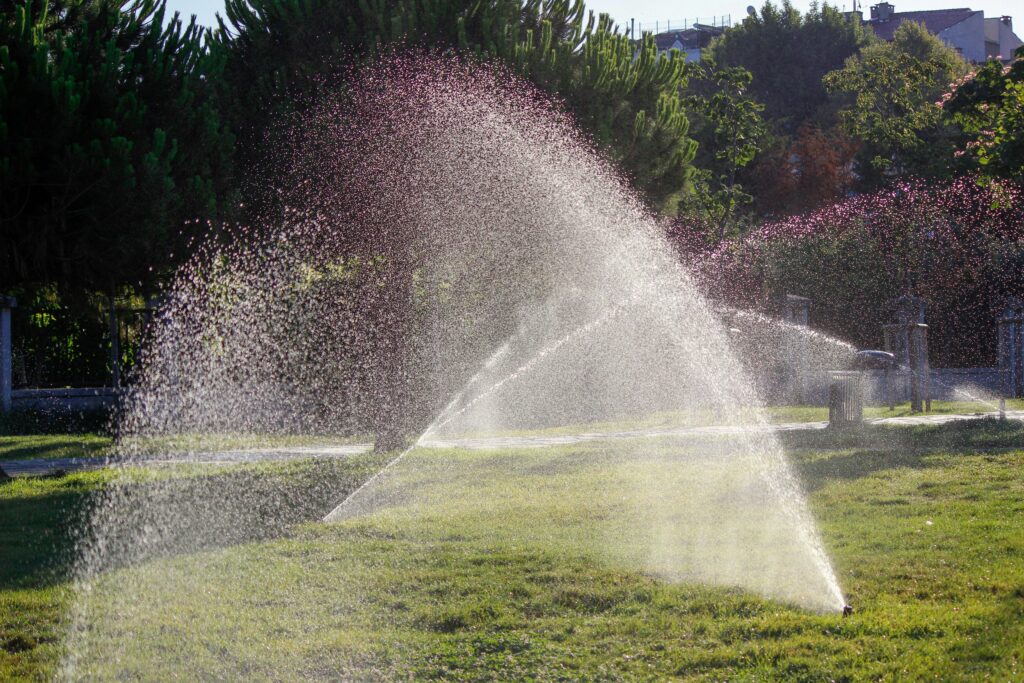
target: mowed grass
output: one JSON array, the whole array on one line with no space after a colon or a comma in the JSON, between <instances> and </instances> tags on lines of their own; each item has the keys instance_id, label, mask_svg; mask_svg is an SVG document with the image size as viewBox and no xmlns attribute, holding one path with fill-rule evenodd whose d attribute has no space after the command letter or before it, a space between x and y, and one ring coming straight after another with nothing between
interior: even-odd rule
<instances>
[{"instance_id":1,"label":"mowed grass","mask_svg":"<svg viewBox=\"0 0 1024 683\"><path fill-rule=\"evenodd\" d=\"M179 452L196 452L338 445L373 442L371 435L292 435L193 433L178 436L131 440L116 445L111 436L98 432L82 432L69 434L0 435L0 462L6 460L105 457L122 453L157 454ZM536 430L523 430L506 433L510 435L549 435L666 429L693 423L700 424L743 422L751 420L750 411L742 410L735 415L695 415L669 411L656 413L641 419L633 418ZM824 421L828 419L828 407L793 405L766 407L765 416L772 423ZM971 414L989 412L992 407L978 402L933 401L931 414ZM903 417L916 414L911 411L909 403L899 403L892 412L887 406L865 405L865 418ZM1024 410L1024 399L1011 399L1006 402L1007 410Z\"/></svg>"},{"instance_id":2,"label":"mowed grass","mask_svg":"<svg viewBox=\"0 0 1024 683\"><path fill-rule=\"evenodd\" d=\"M523 493L500 499L492 481L464 489L449 515L422 516L382 513L334 524L289 524L207 545L199 551L173 553L105 574L108 588L131 589L118 600L93 605L88 643L101 646L86 656L82 677L163 680L176 674L192 679L243 678L498 680L977 680L1015 680L1024 675L1024 430L1015 424L979 423L957 427L882 429L839 435L786 435L788 448L848 599L857 608L854 616L820 615L734 589L663 578L626 568L574 541L574 528L590 519L565 499L560 514L546 520L533 509L502 516L501 535L488 534L496 522L471 515L473 496L515 509ZM111 484L109 474L96 473L0 486L0 522L5 530L0 559L0 678L47 678L56 671L71 594L63 577L60 531L47 543L43 531L57 529L89 492ZM592 444L518 454L540 484L599 459L604 446ZM482 475L509 453L443 454L477 464ZM286 488L299 472L263 468L254 477ZM326 498L305 510L313 518L341 491L311 488L306 493ZM351 482L366 476L374 463L355 459ZM587 470L598 484L618 460ZM9 560L29 558L8 572Z\"/></svg>"},{"instance_id":3,"label":"mowed grass","mask_svg":"<svg viewBox=\"0 0 1024 683\"><path fill-rule=\"evenodd\" d=\"M931 401L931 410L924 413L917 413L912 410L909 402L896 403L891 411L887 405L864 405L864 418L871 419L928 415L932 414L939 415L962 414L970 415L989 413L998 410L998 399L991 402L971 401ZM829 413L828 406L811 406L793 405L791 406L771 406L765 409L769 419L773 423L827 421ZM1007 399L1005 403L1006 410L1024 410L1024 399Z\"/></svg>"}]
</instances>

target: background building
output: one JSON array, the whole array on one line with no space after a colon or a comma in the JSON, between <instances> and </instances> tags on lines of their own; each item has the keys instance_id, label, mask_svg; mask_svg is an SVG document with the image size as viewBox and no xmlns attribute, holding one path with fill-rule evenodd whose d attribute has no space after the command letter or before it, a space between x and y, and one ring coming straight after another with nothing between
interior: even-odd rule
<instances>
[{"instance_id":1,"label":"background building","mask_svg":"<svg viewBox=\"0 0 1024 683\"><path fill-rule=\"evenodd\" d=\"M995 58L1005 61L1012 59L1015 49L1022 45L1022 41L1012 31L1012 17L984 18L984 12L965 8L902 12L896 12L892 3L885 2L870 6L870 18L865 23L870 26L876 35L885 40L892 40L897 27L903 22L910 21L921 24L968 60L972 62L982 62Z\"/></svg>"}]
</instances>

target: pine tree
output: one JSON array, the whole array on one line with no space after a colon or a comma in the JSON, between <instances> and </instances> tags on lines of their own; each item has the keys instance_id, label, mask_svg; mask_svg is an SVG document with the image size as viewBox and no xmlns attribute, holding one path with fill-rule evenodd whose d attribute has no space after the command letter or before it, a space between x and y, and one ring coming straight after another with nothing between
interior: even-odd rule
<instances>
[{"instance_id":1,"label":"pine tree","mask_svg":"<svg viewBox=\"0 0 1024 683\"><path fill-rule=\"evenodd\" d=\"M223 212L229 192L231 140L208 93L208 83L218 77L219 64L205 56L201 29L194 22L185 26L176 15L166 22L164 0L139 0L130 4L109 0L21 0L5 4L0 25L0 279L0 287L59 284L62 289L111 292L125 285L148 285L171 265L171 255L181 244L180 229L188 218L214 218Z\"/></svg>"},{"instance_id":2,"label":"pine tree","mask_svg":"<svg viewBox=\"0 0 1024 683\"><path fill-rule=\"evenodd\" d=\"M396 48L450 50L500 61L565 102L582 127L634 183L653 208L669 209L686 189L696 145L687 136L689 125L678 94L686 79L683 57L660 57L650 35L637 44L618 32L610 19L586 14L581 0L400 0L363 0L349 4L325 0L227 0L226 15L215 35L215 48L226 64L226 87L234 124L241 137L246 168L261 168L259 149L266 141L274 120L344 86L346 68Z\"/></svg>"}]
</instances>

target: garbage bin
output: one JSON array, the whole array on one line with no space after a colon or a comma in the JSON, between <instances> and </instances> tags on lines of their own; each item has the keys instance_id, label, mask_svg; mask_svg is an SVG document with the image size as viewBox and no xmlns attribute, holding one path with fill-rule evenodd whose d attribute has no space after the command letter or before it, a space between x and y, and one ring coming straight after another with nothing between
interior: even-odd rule
<instances>
[{"instance_id":1,"label":"garbage bin","mask_svg":"<svg viewBox=\"0 0 1024 683\"><path fill-rule=\"evenodd\" d=\"M845 427L860 424L863 418L863 390L862 373L858 371L832 371L829 378L829 426L835 428Z\"/></svg>"}]
</instances>

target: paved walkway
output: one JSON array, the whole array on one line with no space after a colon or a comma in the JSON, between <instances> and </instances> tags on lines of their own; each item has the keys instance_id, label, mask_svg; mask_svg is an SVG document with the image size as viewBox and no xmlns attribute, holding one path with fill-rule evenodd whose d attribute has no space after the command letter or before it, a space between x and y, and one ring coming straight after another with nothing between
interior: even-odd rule
<instances>
[{"instance_id":1,"label":"paved walkway","mask_svg":"<svg viewBox=\"0 0 1024 683\"><path fill-rule=\"evenodd\" d=\"M110 458L75 458L12 460L0 462L0 468L9 476L46 476L113 466L146 464L161 465L180 463L222 465L314 458L345 458L368 452L373 444L360 444L287 447L172 454L143 459L114 456ZM707 436L823 429L829 425L826 421L754 425L721 425L553 435L514 436L458 439L426 439L419 445L430 448L458 447L472 449L523 448L578 444L591 441L682 436ZM999 417L997 412L968 414L935 414L885 418L871 418L864 421L869 424L894 425L937 425L957 421ZM1024 421L1024 411L1006 411L1006 418Z\"/></svg>"},{"instance_id":2,"label":"paved walkway","mask_svg":"<svg viewBox=\"0 0 1024 683\"><path fill-rule=\"evenodd\" d=\"M373 444L352 444L348 445L333 445L232 450L211 452L171 453L155 457L137 458L121 456L84 458L61 458L0 461L0 468L9 476L48 476L56 474L128 465L161 465L185 463L194 464L221 465L314 458L344 458L367 452Z\"/></svg>"},{"instance_id":3,"label":"paved walkway","mask_svg":"<svg viewBox=\"0 0 1024 683\"><path fill-rule=\"evenodd\" d=\"M427 439L419 444L425 447L456 447L474 449L541 447L563 445L599 440L684 436L708 436L791 431L818 430L827 428L829 423L824 421L766 424L719 425L610 432L600 432L563 435L539 435L454 439ZM863 420L867 424L896 425L936 425L956 421L1000 417L998 412L967 414L938 414L883 418L870 418ZM1006 411L1007 419L1024 420L1024 411Z\"/></svg>"}]
</instances>

